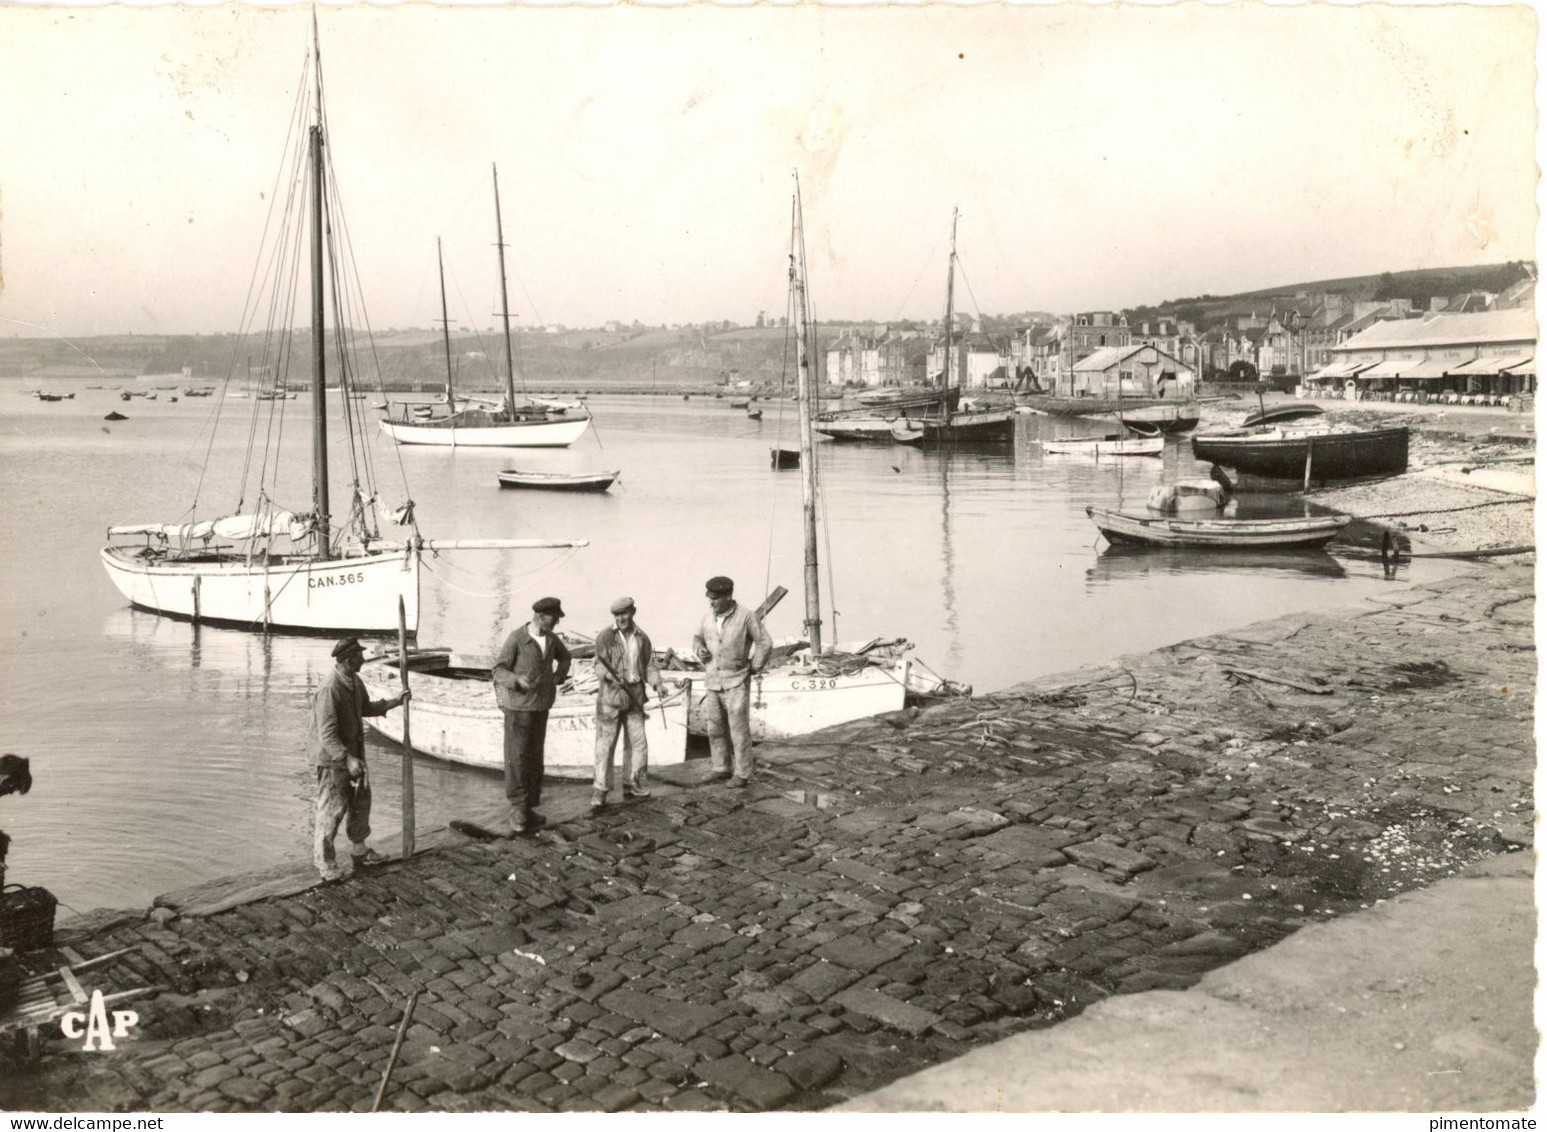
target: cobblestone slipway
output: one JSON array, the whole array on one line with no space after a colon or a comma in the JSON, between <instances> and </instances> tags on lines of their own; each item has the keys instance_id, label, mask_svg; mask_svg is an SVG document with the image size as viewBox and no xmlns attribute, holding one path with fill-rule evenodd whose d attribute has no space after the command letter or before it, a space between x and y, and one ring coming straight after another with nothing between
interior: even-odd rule
<instances>
[{"instance_id":1,"label":"cobblestone slipway","mask_svg":"<svg viewBox=\"0 0 1547 1132\"><path fill-rule=\"evenodd\" d=\"M1011 1033L1055 1025L1107 995L1192 985L1206 972L1296 931L1455 872L1472 860L1531 846L1535 656L1531 568L1502 564L1330 613L1282 618L1065 676L762 749L767 770L748 792L704 784L697 759L651 800L595 819L560 820L535 839L486 843L448 839L409 862L334 884L203 914L165 908L104 923L72 943L83 956L139 945L103 975L104 989L159 983L170 990L142 1006L139 1039L108 1056L80 1054L57 1042L35 1074L0 1073L0 1104L54 1110L368 1110L410 992L421 992L384 1107L399 1110L757 1110L822 1108Z\"/></svg>"}]
</instances>

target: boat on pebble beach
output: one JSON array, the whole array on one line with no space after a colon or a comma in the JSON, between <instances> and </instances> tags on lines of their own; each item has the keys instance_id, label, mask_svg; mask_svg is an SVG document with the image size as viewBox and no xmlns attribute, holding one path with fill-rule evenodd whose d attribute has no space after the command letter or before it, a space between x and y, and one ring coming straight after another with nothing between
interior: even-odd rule
<instances>
[{"instance_id":1,"label":"boat on pebble beach","mask_svg":"<svg viewBox=\"0 0 1547 1132\"><path fill-rule=\"evenodd\" d=\"M1339 514L1278 519L1190 518L1159 514L1147 515L1129 514L1091 506L1086 508L1086 513L1109 542L1151 546L1202 549L1220 548L1229 550L1311 548L1324 546L1339 534L1352 520L1351 516Z\"/></svg>"}]
</instances>

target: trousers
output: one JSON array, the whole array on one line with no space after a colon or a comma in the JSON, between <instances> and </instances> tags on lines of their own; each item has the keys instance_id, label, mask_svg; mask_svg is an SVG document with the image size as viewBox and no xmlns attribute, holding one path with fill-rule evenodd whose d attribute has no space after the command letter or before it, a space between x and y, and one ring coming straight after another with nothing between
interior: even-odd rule
<instances>
[{"instance_id":1,"label":"trousers","mask_svg":"<svg viewBox=\"0 0 1547 1132\"><path fill-rule=\"evenodd\" d=\"M596 735L594 789L597 793L606 794L611 790L614 755L621 734L624 749L622 760L622 783L627 788L642 782L648 767L648 749L645 715L637 710L612 708L598 703L596 711Z\"/></svg>"},{"instance_id":2,"label":"trousers","mask_svg":"<svg viewBox=\"0 0 1547 1132\"><path fill-rule=\"evenodd\" d=\"M512 825L524 825L528 816L540 803L544 768L544 748L549 711L521 711L502 709L504 718L504 761L506 796L510 807L509 816Z\"/></svg>"},{"instance_id":3,"label":"trousers","mask_svg":"<svg viewBox=\"0 0 1547 1132\"><path fill-rule=\"evenodd\" d=\"M357 783L350 778L344 766L318 766L314 819L314 863L319 871L328 871L337 866L334 841L340 826L344 824L346 835L355 846L363 845L370 835L371 793L368 778L363 776Z\"/></svg>"},{"instance_id":4,"label":"trousers","mask_svg":"<svg viewBox=\"0 0 1547 1132\"><path fill-rule=\"evenodd\" d=\"M754 769L750 730L750 690L747 682L722 691L707 690L703 702L707 733L710 745L712 770L717 774L730 770L735 777L749 779Z\"/></svg>"}]
</instances>

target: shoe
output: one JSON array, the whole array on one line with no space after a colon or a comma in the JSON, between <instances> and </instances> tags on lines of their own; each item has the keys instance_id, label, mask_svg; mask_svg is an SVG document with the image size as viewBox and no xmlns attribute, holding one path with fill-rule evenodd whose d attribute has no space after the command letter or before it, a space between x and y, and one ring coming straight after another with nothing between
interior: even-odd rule
<instances>
[{"instance_id":1,"label":"shoe","mask_svg":"<svg viewBox=\"0 0 1547 1132\"><path fill-rule=\"evenodd\" d=\"M319 870L319 876L324 883L335 883L346 879L350 875L348 871L336 865L326 869Z\"/></svg>"},{"instance_id":2,"label":"shoe","mask_svg":"<svg viewBox=\"0 0 1547 1132\"><path fill-rule=\"evenodd\" d=\"M590 816L595 817L603 813L606 807L606 801L605 796L593 796L589 809Z\"/></svg>"},{"instance_id":3,"label":"shoe","mask_svg":"<svg viewBox=\"0 0 1547 1132\"><path fill-rule=\"evenodd\" d=\"M732 775L730 770L712 772L707 781L726 781L730 779Z\"/></svg>"},{"instance_id":4,"label":"shoe","mask_svg":"<svg viewBox=\"0 0 1547 1132\"><path fill-rule=\"evenodd\" d=\"M736 776L730 779L729 786L735 789L746 789L749 785L749 779L744 777Z\"/></svg>"},{"instance_id":5,"label":"shoe","mask_svg":"<svg viewBox=\"0 0 1547 1132\"><path fill-rule=\"evenodd\" d=\"M647 798L651 796L651 791L642 786L635 786L631 787L625 786L623 790L623 796L626 800L640 798Z\"/></svg>"},{"instance_id":6,"label":"shoe","mask_svg":"<svg viewBox=\"0 0 1547 1132\"><path fill-rule=\"evenodd\" d=\"M542 827L548 824L545 816L534 810L529 813L526 824L528 831L533 831Z\"/></svg>"},{"instance_id":7,"label":"shoe","mask_svg":"<svg viewBox=\"0 0 1547 1132\"><path fill-rule=\"evenodd\" d=\"M387 863L389 858L372 849L367 849L366 853L352 855L352 861L357 869L377 866Z\"/></svg>"}]
</instances>

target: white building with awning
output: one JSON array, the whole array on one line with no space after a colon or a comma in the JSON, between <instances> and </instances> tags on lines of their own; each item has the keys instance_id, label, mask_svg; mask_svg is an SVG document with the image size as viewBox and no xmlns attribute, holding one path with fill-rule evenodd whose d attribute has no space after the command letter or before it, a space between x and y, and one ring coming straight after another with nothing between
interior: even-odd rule
<instances>
[{"instance_id":1,"label":"white building with awning","mask_svg":"<svg viewBox=\"0 0 1547 1132\"><path fill-rule=\"evenodd\" d=\"M1307 388L1315 394L1390 400L1437 400L1465 404L1500 404L1535 392L1537 328L1534 312L1529 307L1471 313L1439 313L1420 318L1380 321L1331 349L1330 363L1307 377Z\"/></svg>"}]
</instances>

